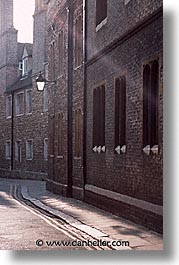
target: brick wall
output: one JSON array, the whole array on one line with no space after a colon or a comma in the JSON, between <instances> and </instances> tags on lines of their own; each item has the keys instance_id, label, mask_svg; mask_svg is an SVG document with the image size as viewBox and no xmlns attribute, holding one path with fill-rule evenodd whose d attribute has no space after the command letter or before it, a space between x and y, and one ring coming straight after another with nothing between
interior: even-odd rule
<instances>
[{"instance_id":1,"label":"brick wall","mask_svg":"<svg viewBox=\"0 0 179 265\"><path fill-rule=\"evenodd\" d=\"M44 109L43 97L44 97L43 92L37 91L37 87L34 76L31 85L23 87L14 91L14 109L13 144L14 149L13 158L13 172L10 171L11 161L6 159L5 154L5 145L6 141L11 140L12 136L11 128L12 126L12 118L6 119L6 115L5 110L6 110L5 99L7 92L5 95L6 88L14 82L18 77L18 67L17 48L18 45L17 40L17 30L12 29L0 36L0 51L1 65L5 67L0 69L0 91L1 93L0 102L2 110L0 114L0 118L1 126L0 131L1 135L0 144L0 177L14 177L40 179L46 178L47 174L48 161L44 160L44 139L48 137L47 131L48 123L48 111ZM30 57L30 65L33 64L33 75L37 75L39 71L44 71L44 63L46 60L46 20L45 5L41 6L38 6L38 11L37 8L34 18L34 36L33 59L33 63ZM23 115L16 115L15 106L16 94L23 91L24 95L24 111ZM28 115L25 111L25 94L27 89L32 89L32 113ZM15 143L17 140L21 140L22 148L22 158L21 162L15 161ZM26 140L33 140L33 160L27 160L26 155ZM9 6L7 12L10 12L12 6ZM7 21L8 17L6 17Z\"/></svg>"},{"instance_id":2,"label":"brick wall","mask_svg":"<svg viewBox=\"0 0 179 265\"><path fill-rule=\"evenodd\" d=\"M157 155L151 154L147 156L143 151L143 73L143 64L157 58L161 72L162 66L162 41L162 14L161 9L162 1L126 1L108 1L107 22L96 33L95 20L95 0L87 1L87 53L88 57L86 82L88 86L84 88L83 78L84 70L83 66L75 68L73 63L72 76L73 80L72 105L72 113L77 109L81 109L84 116L83 102L85 88L87 92L87 128L86 132L87 148L87 168L86 183L92 187L100 187L105 194L105 190L137 199L150 205L162 206L162 186L163 182L162 169L162 119L162 80L160 80L159 99L159 151ZM55 58L55 69L58 69L57 35L63 26L65 33L65 42L64 71L62 77L56 71L57 86L49 85L50 97L50 105L49 114L54 116L55 123L54 138L54 149L50 158L47 187L52 191L66 195L68 180L68 155L67 151L68 139L68 77L68 33L66 8L68 1L49 1L47 22L48 28L48 51L50 51L50 45L54 40L56 49ZM127 137L127 153L118 155L114 153L114 79L125 74L127 85L127 119L126 123ZM104 209L138 222L145 215L143 224L162 232L162 216L136 207L131 208L124 203L101 196L86 189L85 194L85 200ZM106 153L95 154L92 149L93 123L93 89L101 83L105 84L106 97L105 106L105 129ZM73 153L73 169L72 173L73 197L82 198L84 181L83 168L83 156L76 158ZM58 143L58 112L63 112L64 117L63 130L63 156L58 157L57 153ZM82 11L82 0L72 2L73 10L73 25L77 13ZM74 115L73 118L73 151L75 146L74 127ZM82 123L80 128L82 133L84 124ZM49 135L53 129L49 126ZM50 52L47 60L50 62Z\"/></svg>"},{"instance_id":3,"label":"brick wall","mask_svg":"<svg viewBox=\"0 0 179 265\"><path fill-rule=\"evenodd\" d=\"M143 93L142 82L143 64L152 58L159 57L160 67L162 64L162 17L161 17L134 36L100 59L95 63L89 66L87 70L88 90L87 123L87 137L88 141L87 150L87 183L91 184L132 196L158 204L162 204L162 121L161 119L159 131L160 137L159 143L160 149L159 155L152 155L148 156L143 153L142 140L142 115ZM121 75L125 72L127 79L127 153L119 155L114 154L114 78ZM92 151L93 105L93 88L99 84L103 80L106 85L106 147L107 149L105 154L96 154ZM160 118L162 115L162 96L161 98L159 112ZM162 83L160 85L162 90Z\"/></svg>"},{"instance_id":4,"label":"brick wall","mask_svg":"<svg viewBox=\"0 0 179 265\"><path fill-rule=\"evenodd\" d=\"M55 55L54 59L55 71L55 79L57 80L57 84L49 83L49 128L48 132L49 138L49 142L53 141L52 140L52 134L54 139L53 144L54 148L49 148L49 164L48 179L50 183L49 189L55 191L52 185L53 182L60 183L62 188L56 189L57 192L66 194L66 189L64 190L67 184L67 121L67 62L68 56L67 49L64 50L63 71L61 75L58 69L59 58L58 55L58 31L59 33L62 29L64 33L64 47L67 47L68 43L67 26L68 28L67 19L67 12L65 7L63 6L64 1L57 11L54 6L58 1L53 2L52 4L50 0L49 6L48 13L47 31L48 30L47 46L48 52L48 63L51 59L50 54L50 46L53 41L55 44ZM62 113L63 117L62 125L63 124L62 133L63 141L62 152L59 156L58 151L58 135L59 131L58 124L58 117L59 113ZM54 115L54 127L52 132L52 127L50 123L50 117ZM50 80L54 79L49 74L49 78ZM49 73L51 72L50 65L49 66ZM61 9L61 13L56 13Z\"/></svg>"},{"instance_id":5,"label":"brick wall","mask_svg":"<svg viewBox=\"0 0 179 265\"><path fill-rule=\"evenodd\" d=\"M107 1L107 22L105 26L100 30L96 34L96 7L95 0L90 0L92 1L87 1L88 25L87 35L88 43L88 59L92 58L97 52L105 47L117 38L121 36L131 29L138 23L144 19L151 14L158 10L162 5L163 1L161 0L157 1L153 0L147 1L149 0L142 1L134 0L130 0L126 6L125 4L125 0L118 0L120 1L113 0Z\"/></svg>"},{"instance_id":6,"label":"brick wall","mask_svg":"<svg viewBox=\"0 0 179 265\"><path fill-rule=\"evenodd\" d=\"M1 0L0 3L0 18L1 16L0 25L0 34L4 32L13 26L13 0Z\"/></svg>"},{"instance_id":7,"label":"brick wall","mask_svg":"<svg viewBox=\"0 0 179 265\"><path fill-rule=\"evenodd\" d=\"M108 5L107 22L96 33L95 22L95 1L87 1L87 50L88 56L87 71L87 169L86 184L101 188L105 192L107 190L134 198L157 205L163 205L163 126L162 109L163 99L162 93L163 43L163 22L161 9L162 1L130 1L126 6L123 1L108 1ZM159 126L158 130L159 136L159 153L147 155L143 153L143 65L155 59L159 61L160 76L159 85ZM139 222L142 215L145 217L141 223L160 232L162 231L162 216L153 214L134 207L129 207L124 203L110 199L90 191L85 190L85 200L99 207L135 221ZM115 90L114 92L115 78L125 74L127 89L126 110L127 150L125 154L115 154L115 139L114 135L115 129L115 118L114 114L115 98ZM93 151L93 89L99 86L101 83L105 83L105 132L106 152L98 154ZM116 207L111 207L113 203Z\"/></svg>"},{"instance_id":8,"label":"brick wall","mask_svg":"<svg viewBox=\"0 0 179 265\"><path fill-rule=\"evenodd\" d=\"M68 129L68 103L67 99L68 95L68 28L68 12L67 14L68 1L50 1L48 8L48 17L47 21L48 29L48 49L50 52L50 45L54 40L55 44L55 64L57 84L55 88L53 84L50 90L50 114L55 114L55 123L54 156L51 157L49 163L49 176L48 174L49 181L48 188L59 193L64 193L64 189L60 188L57 188L58 184L62 184L65 188L68 181L68 155L67 151ZM73 64L72 76L73 80L72 104L73 126L72 137L73 145L72 143L73 154L72 161L73 167L72 174L73 196L75 197L82 198L83 176L83 156L81 151L80 157L75 157L74 149L75 145L74 125L74 113L76 109L81 109L83 115L83 66L79 65L76 69ZM63 65L63 74L58 73L58 65L59 61L58 54L58 33L63 29L64 33L64 39L65 47ZM63 112L63 155L58 157L58 114ZM74 25L76 17L83 12L82 5L82 0L73 2L72 6L73 18L73 25ZM82 140L83 129L83 121L80 125L80 136ZM75 48L73 47L73 62L74 64L74 56ZM74 31L71 36L73 39ZM50 62L50 53L48 58ZM51 130L49 127L49 134ZM73 46L74 44L74 38L73 40Z\"/></svg>"},{"instance_id":9,"label":"brick wall","mask_svg":"<svg viewBox=\"0 0 179 265\"><path fill-rule=\"evenodd\" d=\"M11 84L16 80L18 72L17 63L18 65L17 58L17 32L15 29L11 29L0 35L0 45L1 49L0 56L0 74L1 78L0 87L0 93L3 94L5 90L5 88Z\"/></svg>"}]
</instances>

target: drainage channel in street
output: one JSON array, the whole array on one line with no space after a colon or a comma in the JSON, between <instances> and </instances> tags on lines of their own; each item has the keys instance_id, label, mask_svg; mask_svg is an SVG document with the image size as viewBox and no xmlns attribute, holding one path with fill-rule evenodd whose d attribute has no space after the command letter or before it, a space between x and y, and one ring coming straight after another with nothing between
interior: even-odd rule
<instances>
[{"instance_id":1,"label":"drainage channel in street","mask_svg":"<svg viewBox=\"0 0 179 265\"><path fill-rule=\"evenodd\" d=\"M37 215L51 226L69 236L72 240L72 241L85 242L92 242L97 241L99 242L103 238L99 238L93 237L86 233L74 227L67 223L63 220L45 210L40 208L33 204L33 202L23 198L21 192L21 188L19 185L13 184L10 188L10 195L16 202L30 211L34 214ZM87 250L113 250L115 249L109 246L98 246L100 245L94 246L89 245L84 247Z\"/></svg>"}]
</instances>

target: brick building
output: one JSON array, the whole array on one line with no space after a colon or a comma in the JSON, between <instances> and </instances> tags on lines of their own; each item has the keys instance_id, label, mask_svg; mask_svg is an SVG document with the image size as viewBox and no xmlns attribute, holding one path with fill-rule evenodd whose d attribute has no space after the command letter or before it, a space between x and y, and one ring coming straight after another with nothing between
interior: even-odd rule
<instances>
[{"instance_id":1,"label":"brick building","mask_svg":"<svg viewBox=\"0 0 179 265\"><path fill-rule=\"evenodd\" d=\"M29 178L41 179L47 177L48 149L47 124L48 122L48 98L46 89L43 94L39 93L36 86L35 77L39 71L44 71L46 60L46 10L43 1L36 1L34 17L34 44L24 43L18 43L17 38L18 31L13 28L13 0L0 0L0 7L0 55L0 103L1 107L0 120L1 124L0 131L0 177Z\"/></svg>"},{"instance_id":2,"label":"brick building","mask_svg":"<svg viewBox=\"0 0 179 265\"><path fill-rule=\"evenodd\" d=\"M9 56L7 56L6 63L2 63L5 52L0 52L1 60L0 75L2 79L0 86L2 111L0 118L2 134L0 159L1 174L10 170L9 160L5 158L5 145L7 150L11 140L9 127L12 127L12 119L5 118L5 94L8 102L10 94L24 91L24 96L32 88L32 114L14 117L16 131L13 139L14 145L13 155L16 155L15 149L16 141L22 140L22 161L14 164L13 172L22 172L24 176L28 177L45 175L48 166L47 188L53 192L83 200L118 215L162 232L163 176L162 167L163 157L163 130L162 126L163 80L163 30L162 1L112 0L46 0L36 0L36 7L34 17L34 33L32 77L29 71L25 84L17 89L17 58L13 52L15 46L18 51L18 45L16 40L17 34L11 23L5 23L4 30L1 24L1 48L6 49L8 43ZM34 78L40 70L48 81L54 81L46 84L44 92L37 92ZM22 59L30 55L27 43L23 46ZM26 159L30 153L33 142L33 159ZM3 73L11 73L7 85L5 79L8 75ZM48 162L44 160L44 150L46 159L48 142ZM2 21L13 16L10 12ZM13 2L9 0L4 2L3 8L7 8L5 2Z\"/></svg>"},{"instance_id":3,"label":"brick building","mask_svg":"<svg viewBox=\"0 0 179 265\"><path fill-rule=\"evenodd\" d=\"M162 174L162 156L163 152L162 141L162 62L163 42L162 1L113 0L69 1L59 1L48 1L48 10L47 15L49 76L50 80L56 80L56 84L50 84L49 129L49 170L47 188L55 192L81 199L116 214L140 223L161 232L162 228L163 179Z\"/></svg>"},{"instance_id":4,"label":"brick building","mask_svg":"<svg viewBox=\"0 0 179 265\"><path fill-rule=\"evenodd\" d=\"M87 161L85 193L85 200L90 203L111 211L111 212L156 229L162 231L163 178L162 171L163 138L162 125L162 105L163 31L162 1L137 1L93 0L87 2L86 36L87 46L87 68L86 78L87 104Z\"/></svg>"},{"instance_id":5,"label":"brick building","mask_svg":"<svg viewBox=\"0 0 179 265\"><path fill-rule=\"evenodd\" d=\"M47 39L49 54L49 74L48 78L51 80L57 80L56 84L52 84L49 91L49 174L47 184L49 189L64 195L71 196L79 199L83 199L84 186L83 167L83 115L84 81L83 44L83 0L78 0L74 1L48 1L47 26L48 37Z\"/></svg>"}]
</instances>

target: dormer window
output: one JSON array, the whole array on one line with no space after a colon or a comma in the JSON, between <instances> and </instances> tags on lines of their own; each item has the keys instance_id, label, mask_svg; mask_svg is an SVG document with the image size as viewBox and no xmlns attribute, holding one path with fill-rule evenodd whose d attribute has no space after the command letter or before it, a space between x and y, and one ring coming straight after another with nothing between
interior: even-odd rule
<instances>
[{"instance_id":1,"label":"dormer window","mask_svg":"<svg viewBox=\"0 0 179 265\"><path fill-rule=\"evenodd\" d=\"M22 76L24 76L28 74L28 58L24 58L22 62Z\"/></svg>"},{"instance_id":2,"label":"dormer window","mask_svg":"<svg viewBox=\"0 0 179 265\"><path fill-rule=\"evenodd\" d=\"M19 71L22 71L23 69L23 64L21 60L19 63Z\"/></svg>"}]
</instances>

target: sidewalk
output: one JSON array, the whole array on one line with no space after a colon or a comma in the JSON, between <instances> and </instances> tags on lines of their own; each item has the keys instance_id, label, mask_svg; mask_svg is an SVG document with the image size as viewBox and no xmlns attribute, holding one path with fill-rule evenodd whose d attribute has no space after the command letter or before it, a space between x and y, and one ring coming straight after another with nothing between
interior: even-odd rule
<instances>
[{"instance_id":1,"label":"sidewalk","mask_svg":"<svg viewBox=\"0 0 179 265\"><path fill-rule=\"evenodd\" d=\"M37 206L53 214L62 219L69 224L74 227L96 238L104 240L118 240L129 241L131 247L119 247L116 249L135 250L163 250L163 240L162 235L155 232L151 231L144 227L138 225L127 220L123 219L104 211L83 202L74 199L68 198L53 194L46 190L45 182L41 181L25 180L10 180L0 179L1 182L5 181L11 184L17 184L21 186L21 191L22 195L25 199L29 200Z\"/></svg>"}]
</instances>

